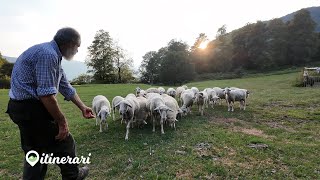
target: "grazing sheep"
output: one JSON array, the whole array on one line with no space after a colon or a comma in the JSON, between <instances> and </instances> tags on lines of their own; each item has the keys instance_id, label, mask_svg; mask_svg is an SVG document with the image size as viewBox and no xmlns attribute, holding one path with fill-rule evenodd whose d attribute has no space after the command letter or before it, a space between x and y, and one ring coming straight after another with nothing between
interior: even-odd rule
<instances>
[{"instance_id":1,"label":"grazing sheep","mask_svg":"<svg viewBox=\"0 0 320 180\"><path fill-rule=\"evenodd\" d=\"M134 120L135 122L138 126L139 128L142 124L143 125L147 124L146 120L147 120L149 112L146 106L147 100L145 97L137 97L137 101L138 101L140 107L138 112L139 113L135 114L135 120Z\"/></svg>"},{"instance_id":2,"label":"grazing sheep","mask_svg":"<svg viewBox=\"0 0 320 180\"><path fill-rule=\"evenodd\" d=\"M180 101L181 95L187 88L183 87L178 87L176 90L176 96L180 105L182 105L182 102Z\"/></svg>"},{"instance_id":3,"label":"grazing sheep","mask_svg":"<svg viewBox=\"0 0 320 180\"><path fill-rule=\"evenodd\" d=\"M164 88L162 87L158 87L159 94L162 95L160 94L165 94L166 92Z\"/></svg>"},{"instance_id":4,"label":"grazing sheep","mask_svg":"<svg viewBox=\"0 0 320 180\"><path fill-rule=\"evenodd\" d=\"M234 111L234 103L235 101L239 101L240 103L240 110L245 110L246 108L246 102L247 92L245 90L241 89L236 89L232 90L228 88L226 90L226 97L228 104L228 111Z\"/></svg>"},{"instance_id":5,"label":"grazing sheep","mask_svg":"<svg viewBox=\"0 0 320 180\"><path fill-rule=\"evenodd\" d=\"M102 95L98 95L96 96L95 96L92 102L92 107L93 111L96 115L96 125L98 125L98 121L100 121L100 132L102 132L102 125L105 124L106 124L104 129L106 130L108 127L107 120L107 116L111 116L111 109L109 100L104 96Z\"/></svg>"},{"instance_id":6,"label":"grazing sheep","mask_svg":"<svg viewBox=\"0 0 320 180\"><path fill-rule=\"evenodd\" d=\"M124 100L124 98L120 96L115 96L112 101L112 112L113 120L115 120L115 110L117 109L119 112L119 106L116 106L117 104L123 100ZM123 119L121 116L122 121L121 119L121 124L123 120Z\"/></svg>"},{"instance_id":7,"label":"grazing sheep","mask_svg":"<svg viewBox=\"0 0 320 180\"><path fill-rule=\"evenodd\" d=\"M165 105L169 107L172 111L168 111L167 114L167 121L169 124L169 126L175 129L175 124L178 120L177 119L178 114L181 114L182 112L182 111L179 107L177 101L172 97L168 95L164 94L163 93L162 97L165 103Z\"/></svg>"},{"instance_id":8,"label":"grazing sheep","mask_svg":"<svg viewBox=\"0 0 320 180\"><path fill-rule=\"evenodd\" d=\"M120 115L122 116L125 121L126 125L126 133L125 140L128 140L129 129L131 124L133 123L134 118L135 114L136 114L139 112L140 106L136 96L133 94L128 94L125 98L125 99L118 103L119 104L115 105L120 107L119 110Z\"/></svg>"},{"instance_id":9,"label":"grazing sheep","mask_svg":"<svg viewBox=\"0 0 320 180\"><path fill-rule=\"evenodd\" d=\"M195 101L198 106L198 109L201 114L202 117L204 114L204 108L207 103L208 99L208 95L206 91L200 91L202 92L198 92L196 95Z\"/></svg>"},{"instance_id":10,"label":"grazing sheep","mask_svg":"<svg viewBox=\"0 0 320 180\"><path fill-rule=\"evenodd\" d=\"M218 102L220 99L217 95L215 91L211 88L207 88L203 90L208 94L208 99L207 108L210 103L212 106L212 108L214 108L213 106L218 103Z\"/></svg>"},{"instance_id":11,"label":"grazing sheep","mask_svg":"<svg viewBox=\"0 0 320 180\"><path fill-rule=\"evenodd\" d=\"M196 87L192 87L191 89L194 93L195 96L199 91L200 90Z\"/></svg>"},{"instance_id":12,"label":"grazing sheep","mask_svg":"<svg viewBox=\"0 0 320 180\"><path fill-rule=\"evenodd\" d=\"M223 89L219 87L213 87L215 88L211 88L216 92L216 96L220 97L219 98L219 102L221 103L219 103L221 106L222 102L221 100L223 99L226 99L225 94L225 89Z\"/></svg>"},{"instance_id":13,"label":"grazing sheep","mask_svg":"<svg viewBox=\"0 0 320 180\"><path fill-rule=\"evenodd\" d=\"M154 97L161 97L161 95L157 93L148 93L147 95L146 93L146 98L149 99L150 99Z\"/></svg>"},{"instance_id":14,"label":"grazing sheep","mask_svg":"<svg viewBox=\"0 0 320 180\"><path fill-rule=\"evenodd\" d=\"M181 95L181 98L180 96L183 105L182 106L180 109L182 110L184 115L187 115L187 113L191 113L191 108L193 104L195 98L194 93L192 90L188 89L189 90L185 90Z\"/></svg>"},{"instance_id":15,"label":"grazing sheep","mask_svg":"<svg viewBox=\"0 0 320 180\"><path fill-rule=\"evenodd\" d=\"M155 121L157 120L157 116L160 115L161 135L162 134L164 134L163 125L167 118L167 112L169 111L173 111L168 107L166 106L164 101L160 95L160 97L156 96L149 99L148 99L147 103L147 107L151 113L151 117L153 124L153 132L155 132Z\"/></svg>"},{"instance_id":16,"label":"grazing sheep","mask_svg":"<svg viewBox=\"0 0 320 180\"><path fill-rule=\"evenodd\" d=\"M149 88L144 92L149 93L156 93L160 94L160 91L156 88Z\"/></svg>"},{"instance_id":17,"label":"grazing sheep","mask_svg":"<svg viewBox=\"0 0 320 180\"><path fill-rule=\"evenodd\" d=\"M176 90L173 88L168 88L167 93L168 95L174 98L175 98L176 94Z\"/></svg>"}]
</instances>

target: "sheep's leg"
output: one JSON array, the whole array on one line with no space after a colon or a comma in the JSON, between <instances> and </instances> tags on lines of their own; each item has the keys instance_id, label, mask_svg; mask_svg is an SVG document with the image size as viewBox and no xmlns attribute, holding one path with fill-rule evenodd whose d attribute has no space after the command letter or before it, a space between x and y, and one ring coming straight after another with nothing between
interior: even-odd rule
<instances>
[{"instance_id":1,"label":"sheep's leg","mask_svg":"<svg viewBox=\"0 0 320 180\"><path fill-rule=\"evenodd\" d=\"M204 114L204 105L202 105L201 108L201 116L205 115Z\"/></svg>"},{"instance_id":2,"label":"sheep's leg","mask_svg":"<svg viewBox=\"0 0 320 180\"><path fill-rule=\"evenodd\" d=\"M228 113L230 110L230 105L231 107L229 100L227 103L228 109Z\"/></svg>"},{"instance_id":3,"label":"sheep's leg","mask_svg":"<svg viewBox=\"0 0 320 180\"><path fill-rule=\"evenodd\" d=\"M114 107L112 113L113 121L115 121L115 109Z\"/></svg>"},{"instance_id":4,"label":"sheep's leg","mask_svg":"<svg viewBox=\"0 0 320 180\"><path fill-rule=\"evenodd\" d=\"M96 126L98 126L98 117L96 117Z\"/></svg>"},{"instance_id":5,"label":"sheep's leg","mask_svg":"<svg viewBox=\"0 0 320 180\"><path fill-rule=\"evenodd\" d=\"M161 134L164 134L163 124L163 120L162 117L160 121L161 129Z\"/></svg>"},{"instance_id":6,"label":"sheep's leg","mask_svg":"<svg viewBox=\"0 0 320 180\"><path fill-rule=\"evenodd\" d=\"M231 104L231 111L234 112L234 101L232 101Z\"/></svg>"},{"instance_id":7,"label":"sheep's leg","mask_svg":"<svg viewBox=\"0 0 320 180\"><path fill-rule=\"evenodd\" d=\"M132 124L133 119L130 119L128 123L127 124L126 129L126 133L125 140L128 140L128 136L130 127L131 122Z\"/></svg>"},{"instance_id":8,"label":"sheep's leg","mask_svg":"<svg viewBox=\"0 0 320 180\"><path fill-rule=\"evenodd\" d=\"M104 132L102 130L102 121L100 119L100 132Z\"/></svg>"},{"instance_id":9,"label":"sheep's leg","mask_svg":"<svg viewBox=\"0 0 320 180\"><path fill-rule=\"evenodd\" d=\"M155 117L153 115L151 116L153 123L153 132L155 132Z\"/></svg>"},{"instance_id":10,"label":"sheep's leg","mask_svg":"<svg viewBox=\"0 0 320 180\"><path fill-rule=\"evenodd\" d=\"M106 131L108 128L108 124L106 120L105 124L106 122L105 129Z\"/></svg>"},{"instance_id":11,"label":"sheep's leg","mask_svg":"<svg viewBox=\"0 0 320 180\"><path fill-rule=\"evenodd\" d=\"M244 99L243 104L243 110L247 109L246 108L246 101Z\"/></svg>"}]
</instances>

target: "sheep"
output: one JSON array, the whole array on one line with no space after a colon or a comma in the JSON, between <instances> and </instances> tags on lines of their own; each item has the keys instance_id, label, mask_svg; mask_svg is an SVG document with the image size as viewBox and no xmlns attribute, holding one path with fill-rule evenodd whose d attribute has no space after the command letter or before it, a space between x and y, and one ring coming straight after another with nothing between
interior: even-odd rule
<instances>
[{"instance_id":1,"label":"sheep","mask_svg":"<svg viewBox=\"0 0 320 180\"><path fill-rule=\"evenodd\" d=\"M93 111L96 115L96 126L98 125L98 121L100 121L100 132L104 132L102 130L102 124L106 124L104 129L106 130L108 128L107 117L110 116L111 116L111 112L110 103L108 99L104 96L102 95L98 95L94 97L92 103L92 109Z\"/></svg>"},{"instance_id":2,"label":"sheep","mask_svg":"<svg viewBox=\"0 0 320 180\"><path fill-rule=\"evenodd\" d=\"M175 98L176 94L176 90L173 88L168 88L167 93L168 95L174 98Z\"/></svg>"},{"instance_id":3,"label":"sheep","mask_svg":"<svg viewBox=\"0 0 320 180\"><path fill-rule=\"evenodd\" d=\"M136 96L139 96L140 92L142 89L140 87L136 87L135 93L136 91Z\"/></svg>"},{"instance_id":4,"label":"sheep","mask_svg":"<svg viewBox=\"0 0 320 180\"><path fill-rule=\"evenodd\" d=\"M221 99L226 99L225 94L225 89L223 89L219 87L213 87L212 89L216 92L216 96L220 97L219 98L219 99L220 104L219 102L220 106L222 103ZM226 101L227 103L227 100Z\"/></svg>"},{"instance_id":5,"label":"sheep","mask_svg":"<svg viewBox=\"0 0 320 180\"><path fill-rule=\"evenodd\" d=\"M145 97L137 97L137 101L138 101L140 107L138 112L139 113L135 114L135 120L134 120L138 125L139 126L147 124L146 119L147 121L148 115L148 110L146 106L147 100Z\"/></svg>"},{"instance_id":6,"label":"sheep","mask_svg":"<svg viewBox=\"0 0 320 180\"><path fill-rule=\"evenodd\" d=\"M184 86L180 86L183 87L184 89L188 89L189 88L185 85L182 85Z\"/></svg>"},{"instance_id":7,"label":"sheep","mask_svg":"<svg viewBox=\"0 0 320 180\"><path fill-rule=\"evenodd\" d=\"M149 88L144 92L149 93L156 93L160 94L160 91L156 88Z\"/></svg>"},{"instance_id":8,"label":"sheep","mask_svg":"<svg viewBox=\"0 0 320 180\"><path fill-rule=\"evenodd\" d=\"M195 96L199 91L200 90L196 87L192 87L191 89L194 93Z\"/></svg>"},{"instance_id":9,"label":"sheep","mask_svg":"<svg viewBox=\"0 0 320 180\"><path fill-rule=\"evenodd\" d=\"M235 101L239 101L240 103L240 110L245 110L246 108L246 102L247 92L245 90L241 89L236 89L232 90L228 88L226 90L226 97L228 104L228 111L234 111L234 103Z\"/></svg>"},{"instance_id":10,"label":"sheep","mask_svg":"<svg viewBox=\"0 0 320 180\"><path fill-rule=\"evenodd\" d=\"M202 117L204 114L204 108L208 100L208 95L206 91L202 91L200 92L199 92L196 94L195 101L198 106L198 109L201 114Z\"/></svg>"},{"instance_id":11,"label":"sheep","mask_svg":"<svg viewBox=\"0 0 320 180\"><path fill-rule=\"evenodd\" d=\"M164 134L163 123L166 121L167 117L167 112L169 111L173 111L168 107L166 106L164 101L161 97L156 96L149 99L148 99L147 103L147 107L151 113L151 117L153 124L153 132L155 132L155 122L158 114L160 116L161 134Z\"/></svg>"},{"instance_id":12,"label":"sheep","mask_svg":"<svg viewBox=\"0 0 320 180\"><path fill-rule=\"evenodd\" d=\"M150 99L154 97L161 97L161 95L157 93L148 93L147 95L146 93L146 98L149 99Z\"/></svg>"},{"instance_id":13,"label":"sheep","mask_svg":"<svg viewBox=\"0 0 320 180\"><path fill-rule=\"evenodd\" d=\"M166 92L164 88L162 87L158 87L159 94L162 95L160 94L165 94Z\"/></svg>"},{"instance_id":14,"label":"sheep","mask_svg":"<svg viewBox=\"0 0 320 180\"><path fill-rule=\"evenodd\" d=\"M119 106L115 106L121 101L125 99L124 98L120 96L115 96L112 101L112 110L113 120L115 120L115 110L117 109L119 112ZM121 119L121 124L123 120L123 119L121 116L122 121Z\"/></svg>"},{"instance_id":15,"label":"sheep","mask_svg":"<svg viewBox=\"0 0 320 180\"><path fill-rule=\"evenodd\" d=\"M176 129L175 124L178 120L177 119L178 114L181 114L182 112L182 111L179 107L177 101L172 97L168 95L164 94L163 93L162 97L164 101L166 106L167 106L172 110L174 111L168 111L167 114L167 121L169 124L169 126L175 129Z\"/></svg>"},{"instance_id":16,"label":"sheep","mask_svg":"<svg viewBox=\"0 0 320 180\"><path fill-rule=\"evenodd\" d=\"M133 94L128 94L125 98L125 99L119 102L116 106L119 106L119 112L125 121L126 125L126 131L125 140L128 140L129 129L131 124L132 124L135 116L139 111L140 110L140 106L136 96Z\"/></svg>"},{"instance_id":17,"label":"sheep","mask_svg":"<svg viewBox=\"0 0 320 180\"><path fill-rule=\"evenodd\" d=\"M207 108L210 103L212 105L212 109L214 105L217 104L217 103L220 99L217 95L215 91L211 88L207 88L203 90L208 94L208 99Z\"/></svg>"},{"instance_id":18,"label":"sheep","mask_svg":"<svg viewBox=\"0 0 320 180\"><path fill-rule=\"evenodd\" d=\"M178 99L178 101L181 105L182 103L180 100L181 94L188 88L182 87L178 87L176 90L176 96Z\"/></svg>"},{"instance_id":19,"label":"sheep","mask_svg":"<svg viewBox=\"0 0 320 180\"><path fill-rule=\"evenodd\" d=\"M180 96L183 105L182 106L180 109L182 110L184 115L188 114L186 113L191 113L191 108L193 104L195 98L194 93L193 91L189 89L190 90L186 90L181 94L181 98Z\"/></svg>"}]
</instances>

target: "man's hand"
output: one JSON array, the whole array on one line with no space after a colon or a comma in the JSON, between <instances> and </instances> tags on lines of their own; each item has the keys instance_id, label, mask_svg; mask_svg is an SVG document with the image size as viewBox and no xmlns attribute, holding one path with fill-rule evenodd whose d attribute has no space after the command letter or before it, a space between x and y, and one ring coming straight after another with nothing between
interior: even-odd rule
<instances>
[{"instance_id":1,"label":"man's hand","mask_svg":"<svg viewBox=\"0 0 320 180\"><path fill-rule=\"evenodd\" d=\"M60 141L64 140L65 138L69 136L69 132L68 125L65 119L64 122L65 123L58 124L59 128L59 132L57 136L55 138Z\"/></svg>"},{"instance_id":2,"label":"man's hand","mask_svg":"<svg viewBox=\"0 0 320 180\"><path fill-rule=\"evenodd\" d=\"M81 109L81 110L84 118L88 119L92 118L96 118L95 117L93 113L92 109L86 106Z\"/></svg>"}]
</instances>

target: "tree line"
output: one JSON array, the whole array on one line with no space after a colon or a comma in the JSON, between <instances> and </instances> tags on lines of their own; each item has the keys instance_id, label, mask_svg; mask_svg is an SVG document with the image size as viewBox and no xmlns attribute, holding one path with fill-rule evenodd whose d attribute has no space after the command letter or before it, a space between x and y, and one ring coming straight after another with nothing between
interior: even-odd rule
<instances>
[{"instance_id":1,"label":"tree line","mask_svg":"<svg viewBox=\"0 0 320 180\"><path fill-rule=\"evenodd\" d=\"M320 33L315 32L316 23L312 19L308 10L302 9L295 14L294 18L290 21L284 22L280 19L274 19L266 22L258 21L255 23L248 23L243 27L228 33L225 25L219 28L216 34L216 38L208 43L207 47L203 49L198 47L208 40L207 36L202 32L196 40L194 45L188 48L187 44L180 41L171 40L166 47L161 48L157 51L150 51L145 54L139 70L141 74L141 81L145 83L153 83L174 84L189 81L195 78L195 74L199 75L211 73L240 73L248 71L257 71L261 72L294 66L302 66L320 60Z\"/></svg>"}]
</instances>

